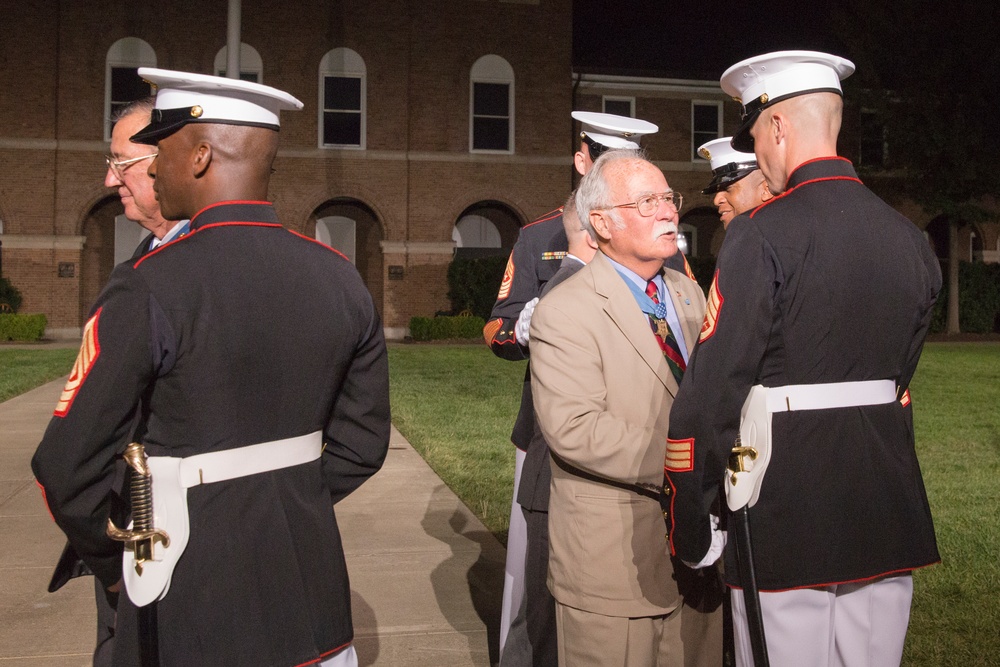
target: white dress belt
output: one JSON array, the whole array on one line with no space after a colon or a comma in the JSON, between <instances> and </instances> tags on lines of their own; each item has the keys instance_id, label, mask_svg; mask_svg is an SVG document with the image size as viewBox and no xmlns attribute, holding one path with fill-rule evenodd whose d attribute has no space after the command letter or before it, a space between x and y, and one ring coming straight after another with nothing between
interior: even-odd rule
<instances>
[{"instance_id":1,"label":"white dress belt","mask_svg":"<svg viewBox=\"0 0 1000 667\"><path fill-rule=\"evenodd\" d=\"M180 461L179 480L183 488L227 480L303 464L317 459L321 456L323 448L322 431L317 431L305 435L225 450L186 457Z\"/></svg>"},{"instance_id":2,"label":"white dress belt","mask_svg":"<svg viewBox=\"0 0 1000 667\"><path fill-rule=\"evenodd\" d=\"M768 388L766 401L768 413L790 411L827 409L892 403L896 398L896 386L893 380L872 380L834 383L791 385Z\"/></svg>"}]
</instances>

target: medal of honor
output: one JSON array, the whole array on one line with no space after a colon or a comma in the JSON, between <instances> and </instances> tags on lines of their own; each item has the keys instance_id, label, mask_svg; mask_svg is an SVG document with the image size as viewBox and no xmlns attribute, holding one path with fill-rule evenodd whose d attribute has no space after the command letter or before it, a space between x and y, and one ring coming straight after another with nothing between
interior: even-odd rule
<instances>
[{"instance_id":1,"label":"medal of honor","mask_svg":"<svg viewBox=\"0 0 1000 667\"><path fill-rule=\"evenodd\" d=\"M656 333L660 338L665 340L668 334L669 330L666 321L663 319L658 318L656 321Z\"/></svg>"}]
</instances>

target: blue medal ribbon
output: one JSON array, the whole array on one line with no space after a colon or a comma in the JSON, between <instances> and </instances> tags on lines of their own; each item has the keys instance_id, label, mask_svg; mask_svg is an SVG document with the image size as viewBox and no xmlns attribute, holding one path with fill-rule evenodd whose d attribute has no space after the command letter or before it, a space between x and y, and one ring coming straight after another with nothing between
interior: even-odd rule
<instances>
[{"instance_id":1,"label":"blue medal ribbon","mask_svg":"<svg viewBox=\"0 0 1000 667\"><path fill-rule=\"evenodd\" d=\"M656 319L665 320L667 311L666 304L662 302L658 303L654 303L650 297L637 285L624 274L619 271L619 274L629 288L636 300L641 310Z\"/></svg>"}]
</instances>

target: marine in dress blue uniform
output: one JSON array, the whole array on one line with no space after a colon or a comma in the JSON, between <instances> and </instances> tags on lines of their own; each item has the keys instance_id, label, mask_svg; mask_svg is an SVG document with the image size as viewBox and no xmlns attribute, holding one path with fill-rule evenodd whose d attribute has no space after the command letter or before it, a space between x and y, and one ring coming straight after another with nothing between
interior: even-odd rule
<instances>
[{"instance_id":1,"label":"marine in dress blue uniform","mask_svg":"<svg viewBox=\"0 0 1000 667\"><path fill-rule=\"evenodd\" d=\"M235 201L209 199L191 212L190 233L116 268L86 322L80 355L32 464L54 518L82 558L108 588L123 579L122 545L105 534L118 445L127 437L139 404L146 430L141 440L149 457L207 455L320 431L323 453L311 461L218 482L193 485L186 493L191 534L164 596L155 605L159 665L272 665L276 667L318 663L343 655L353 637L348 576L333 506L378 470L387 451L390 426L387 359L381 324L371 297L351 263L333 249L284 229L270 203L246 195ZM200 149L217 150L202 179L205 184L238 150L223 157L221 149L242 148L246 136L275 151L279 109L302 106L287 93L247 82L143 68L139 75L160 84L152 123L134 139L159 144L159 156L151 165L165 216L169 199L178 211L198 199L178 186L176 142L197 136ZM138 610L131 590L120 595L114 664L139 665ZM250 151L232 161L252 163L257 183L225 182L230 193L266 191L269 156ZM234 139L221 125L239 125Z\"/></svg>"},{"instance_id":2,"label":"marine in dress blue uniform","mask_svg":"<svg viewBox=\"0 0 1000 667\"><path fill-rule=\"evenodd\" d=\"M871 651L867 638L833 628L830 640L788 611L776 612L783 622L769 625L768 605L799 591L836 596L882 582L909 584L910 577L892 577L939 561L933 525L915 451L908 388L918 362L941 280L938 263L920 229L865 188L850 162L835 155L836 130L828 140L828 149L801 161L785 161L776 148L779 133L789 157L807 140L794 129L804 108L810 113L828 103L839 130L840 79L854 70L848 61L825 54L786 52L757 57L731 68L723 77L723 89L744 99L745 123L733 140L734 149L754 148L771 190L782 194L732 222L720 251L705 324L671 412L664 498L671 551L689 564L704 561L712 543L709 512L718 499L740 422L741 407L752 386L790 387L790 403L771 415L771 456L750 513L756 570L772 664L813 664L814 651L832 650L849 665L851 650ZM795 409L799 386L871 382L889 380L889 396L872 405L859 402L839 408ZM725 575L730 587L742 587L732 539L725 546ZM909 597L890 613L900 654L909 608ZM892 664L894 648L871 664Z\"/></svg>"}]
</instances>

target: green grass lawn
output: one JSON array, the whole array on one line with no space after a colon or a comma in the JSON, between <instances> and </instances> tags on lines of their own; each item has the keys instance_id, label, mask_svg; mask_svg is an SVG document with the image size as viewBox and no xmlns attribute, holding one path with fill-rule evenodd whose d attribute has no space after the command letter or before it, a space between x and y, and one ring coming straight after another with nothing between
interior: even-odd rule
<instances>
[{"instance_id":1,"label":"green grass lawn","mask_svg":"<svg viewBox=\"0 0 1000 667\"><path fill-rule=\"evenodd\" d=\"M934 518L943 563L915 573L915 597L903 664L922 667L1000 665L1000 603L995 599L1000 588L1000 483L1000 343L935 343L927 345L912 386L917 446ZM524 364L497 360L485 346L399 345L390 347L393 422L435 470L499 538L505 541L513 477L513 449L508 437L519 403Z\"/></svg>"},{"instance_id":2,"label":"green grass lawn","mask_svg":"<svg viewBox=\"0 0 1000 667\"><path fill-rule=\"evenodd\" d=\"M498 359L483 345L390 345L392 421L431 466L496 536L505 544L508 526L514 473L514 449L509 437L519 405L526 362L511 362Z\"/></svg>"},{"instance_id":3,"label":"green grass lawn","mask_svg":"<svg viewBox=\"0 0 1000 667\"><path fill-rule=\"evenodd\" d=\"M957 667L1000 664L1000 531L1000 343L933 343L927 345L912 386L917 446L934 518L943 563L915 573L915 596L903 664L922 667L949 665ZM518 407L525 364L498 360L482 345L391 345L390 362L393 422L432 467L501 541L505 543L512 490L514 452L508 438ZM69 372L76 350L46 350L0 349L0 401Z\"/></svg>"},{"instance_id":4,"label":"green grass lawn","mask_svg":"<svg viewBox=\"0 0 1000 667\"><path fill-rule=\"evenodd\" d=\"M4 401L56 378L69 373L77 355L78 349L24 348L0 348L0 401Z\"/></svg>"}]
</instances>

